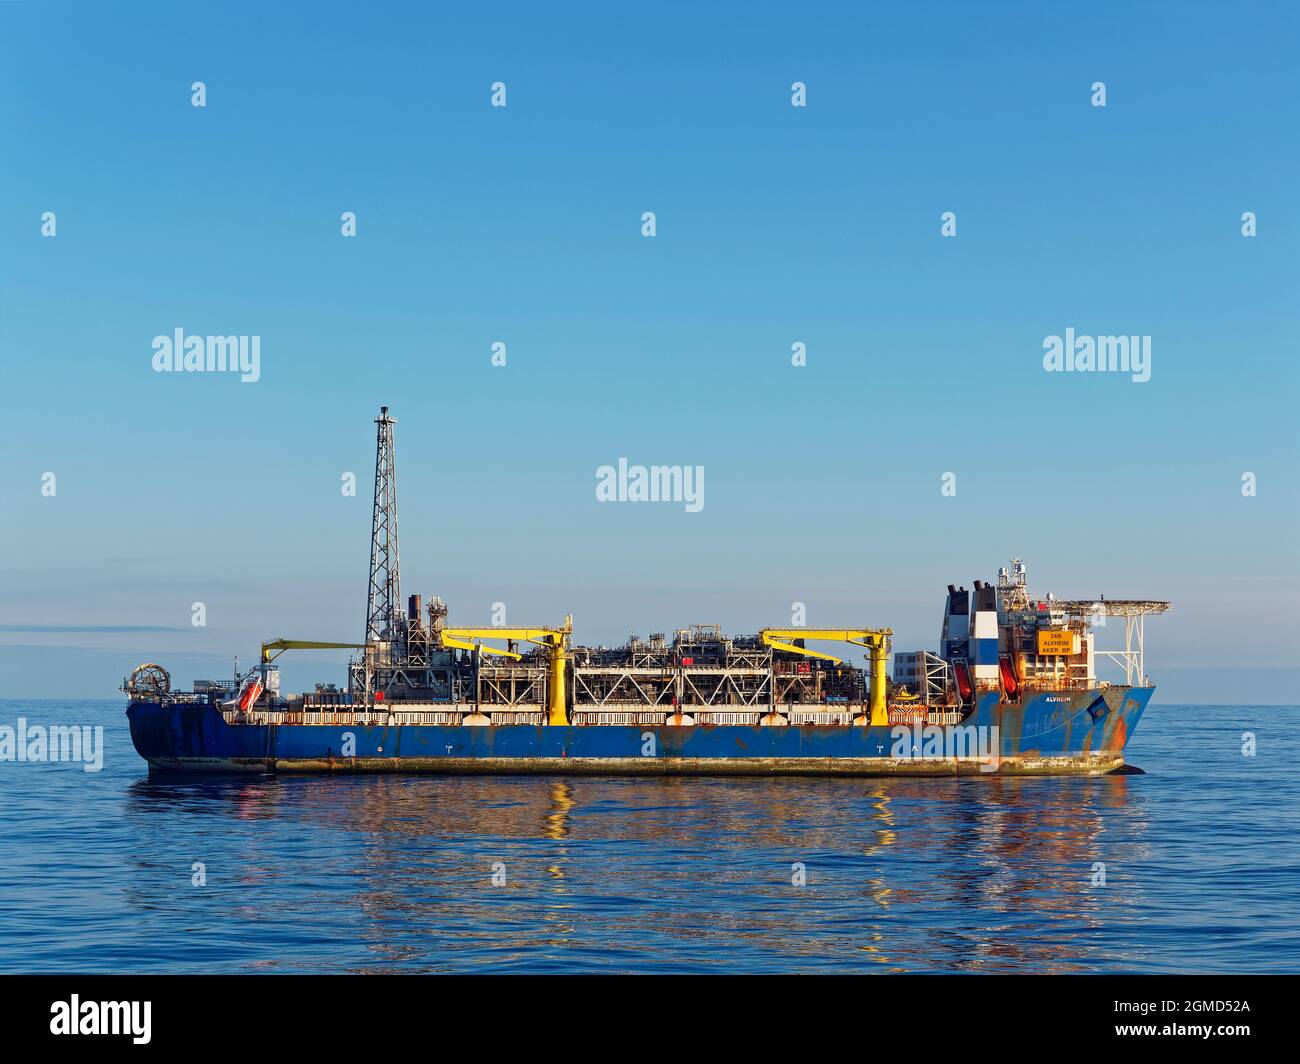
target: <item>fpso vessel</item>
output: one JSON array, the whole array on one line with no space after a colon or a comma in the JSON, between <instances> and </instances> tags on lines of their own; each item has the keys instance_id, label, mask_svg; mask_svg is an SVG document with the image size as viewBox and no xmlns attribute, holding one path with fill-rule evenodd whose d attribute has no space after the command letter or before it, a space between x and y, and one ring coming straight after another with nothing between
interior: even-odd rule
<instances>
[{"instance_id":1,"label":"fpso vessel","mask_svg":"<svg viewBox=\"0 0 1300 1064\"><path fill-rule=\"evenodd\" d=\"M412 595L402 609L398 563L393 419L384 407L379 417L366 639L357 644L281 639L263 643L259 664L230 680L196 681L191 691L176 691L162 665L141 664L125 682L132 742L153 769L162 771L798 775L1101 774L1125 770L1124 750L1154 690L1143 672L1143 619L1170 607L1155 600L1062 601L1030 596L1024 565L1015 558L994 584L948 585L938 651L893 652L889 627L765 628L751 636L726 636L715 626L698 625L609 648L574 645L571 616L551 627L454 627L441 600ZM345 690L325 683L305 695L282 693L275 659L289 649L354 647ZM1100 650L1094 633L1109 618L1123 619L1124 650ZM1098 681L1094 664L1105 656L1124 667L1125 684ZM865 669L844 660L850 648L865 649Z\"/></svg>"}]
</instances>

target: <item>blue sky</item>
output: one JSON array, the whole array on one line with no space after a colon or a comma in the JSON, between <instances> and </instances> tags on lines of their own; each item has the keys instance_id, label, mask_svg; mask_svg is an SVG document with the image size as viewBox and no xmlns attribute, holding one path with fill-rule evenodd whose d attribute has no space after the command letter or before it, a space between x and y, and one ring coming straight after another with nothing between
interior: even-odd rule
<instances>
[{"instance_id":1,"label":"blue sky","mask_svg":"<svg viewBox=\"0 0 1300 1064\"><path fill-rule=\"evenodd\" d=\"M899 650L935 644L945 583L992 577L1014 552L1041 593L1171 598L1175 610L1148 627L1148 665L1163 701L1300 702L1296 670L1297 382L1298 15L1282 5L762 4L338 6L10 4L0 14L0 696L107 696L137 661L162 660L184 682L251 660L261 638L359 639L363 628L375 411L386 402L396 414L404 592L441 593L461 623L487 623L492 602L506 602L509 623L550 623L573 611L580 640L601 643L703 621L740 631L789 622L792 602L806 603L809 624L892 624ZM261 336L261 380L152 372L152 337L185 332ZM1043 372L1043 339L1065 332L1152 336L1152 380ZM618 460L705 467L706 506L597 503L594 470ZM343 678L341 654L285 659L286 687ZM357 212L358 237L340 236L341 212ZM941 212L957 213L958 236L940 237ZM792 82L807 83L807 108L790 106ZM506 82L508 107L489 106L494 81ZM1240 235L1242 212L1257 213L1258 237ZM1107 107L1090 106L1092 82L1106 82ZM57 237L40 235L43 211L57 213ZM490 365L492 342L507 343L508 365ZM193 81L206 83L207 107L190 106ZM207 627L190 626L194 601L207 604ZM356 498L338 490L345 471L358 473ZM641 236L642 212L656 212L657 236ZM957 473L957 495L940 495L942 473ZM42 473L57 474L57 496L41 496ZM807 344L808 365L790 366L795 341ZM1257 474L1258 495L1241 496L1245 471Z\"/></svg>"}]
</instances>

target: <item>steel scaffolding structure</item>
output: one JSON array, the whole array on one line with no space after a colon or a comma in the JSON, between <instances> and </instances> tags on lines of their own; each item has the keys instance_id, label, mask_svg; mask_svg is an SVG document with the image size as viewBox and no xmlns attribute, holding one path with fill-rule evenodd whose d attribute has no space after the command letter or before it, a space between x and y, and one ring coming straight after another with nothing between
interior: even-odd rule
<instances>
[{"instance_id":1,"label":"steel scaffolding structure","mask_svg":"<svg viewBox=\"0 0 1300 1064\"><path fill-rule=\"evenodd\" d=\"M375 422L378 426L377 438L366 632L365 641L369 643L381 641L400 645L404 626L401 611L395 460L393 427L397 420L389 416L388 407L384 406ZM393 647L396 658L402 657L400 647Z\"/></svg>"},{"instance_id":2,"label":"steel scaffolding structure","mask_svg":"<svg viewBox=\"0 0 1300 1064\"><path fill-rule=\"evenodd\" d=\"M604 722L613 711L681 710L713 723L721 723L719 711L746 712L756 720L766 712L790 713L800 706L805 713L813 706L842 714L861 711L867 699L866 671L827 656L813 657L768 646L760 635L726 637L715 624L679 629L670 644L658 633L644 641L633 635L625 646L614 648L575 647L572 651L573 708L583 722ZM700 711L712 711L708 717L699 717Z\"/></svg>"},{"instance_id":3,"label":"steel scaffolding structure","mask_svg":"<svg viewBox=\"0 0 1300 1064\"><path fill-rule=\"evenodd\" d=\"M1094 653L1114 661L1125 670L1125 685L1149 686L1144 663L1144 621L1147 616L1163 614L1171 608L1171 602L1158 600L1108 600L1103 598L1096 601L1080 600L1065 602L1061 604L1073 617L1086 619L1093 627L1104 623L1104 616L1123 617L1125 630L1125 646L1123 651L1094 649Z\"/></svg>"}]
</instances>

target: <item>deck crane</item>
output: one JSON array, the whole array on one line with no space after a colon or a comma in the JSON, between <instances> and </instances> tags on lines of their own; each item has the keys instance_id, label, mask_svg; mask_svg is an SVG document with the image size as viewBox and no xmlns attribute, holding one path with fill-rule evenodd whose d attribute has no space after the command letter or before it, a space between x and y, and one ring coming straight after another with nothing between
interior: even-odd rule
<instances>
[{"instance_id":1,"label":"deck crane","mask_svg":"<svg viewBox=\"0 0 1300 1064\"><path fill-rule=\"evenodd\" d=\"M869 725L874 726L888 726L886 683L886 663L892 632L891 628L867 629L764 628L759 634L764 644L777 650L830 661L840 664L841 660L833 655L807 649L791 640L817 640L848 643L869 649L870 674L869 689Z\"/></svg>"},{"instance_id":2,"label":"deck crane","mask_svg":"<svg viewBox=\"0 0 1300 1064\"><path fill-rule=\"evenodd\" d=\"M548 724L562 726L568 724L566 708L566 655L569 637L572 632L572 615L567 615L561 627L516 628L498 627L443 627L436 629L435 634L443 647L465 649L519 660L522 656L512 647L515 642L528 642L547 647L549 652L548 703ZM484 645L483 639L505 639L510 645L508 650Z\"/></svg>"},{"instance_id":3,"label":"deck crane","mask_svg":"<svg viewBox=\"0 0 1300 1064\"><path fill-rule=\"evenodd\" d=\"M269 685L268 676L271 671L270 664L287 650L302 649L367 649L364 644L318 641L292 640L279 638L261 643L260 662L242 674L238 674L238 659L236 659L236 685L237 693L234 699L224 705L238 705L241 711L249 708ZM255 673L259 680L253 682Z\"/></svg>"}]
</instances>

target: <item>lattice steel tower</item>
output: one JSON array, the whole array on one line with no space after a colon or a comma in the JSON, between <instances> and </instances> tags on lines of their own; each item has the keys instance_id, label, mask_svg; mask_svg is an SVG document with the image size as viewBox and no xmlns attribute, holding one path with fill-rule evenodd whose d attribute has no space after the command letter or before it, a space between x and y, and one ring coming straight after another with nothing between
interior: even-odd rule
<instances>
[{"instance_id":1,"label":"lattice steel tower","mask_svg":"<svg viewBox=\"0 0 1300 1064\"><path fill-rule=\"evenodd\" d=\"M392 642L396 658L400 655L404 627L400 593L395 456L393 429L396 420L388 416L388 408L384 406L375 422L378 426L376 456L366 642L380 640Z\"/></svg>"}]
</instances>

